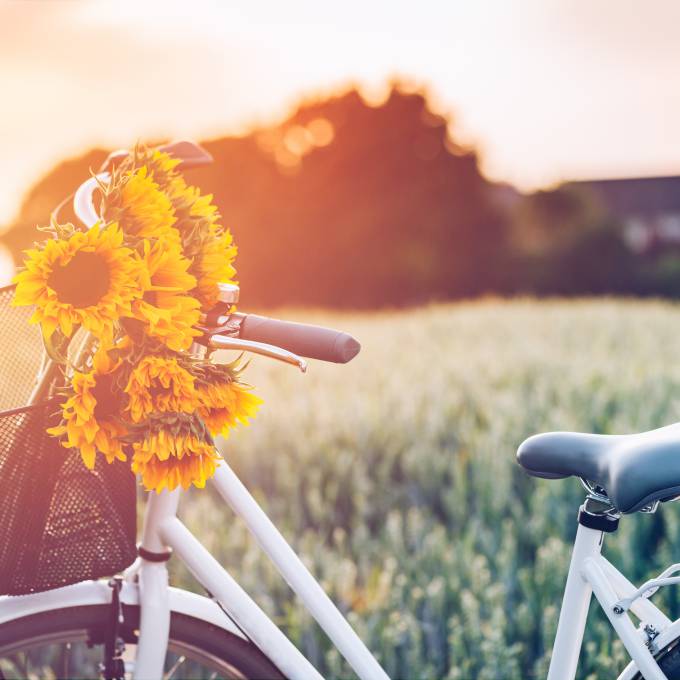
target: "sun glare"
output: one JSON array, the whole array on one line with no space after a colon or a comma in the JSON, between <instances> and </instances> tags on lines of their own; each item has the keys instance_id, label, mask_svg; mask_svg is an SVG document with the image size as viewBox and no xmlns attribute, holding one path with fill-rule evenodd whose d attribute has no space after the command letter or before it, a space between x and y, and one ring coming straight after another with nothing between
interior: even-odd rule
<instances>
[{"instance_id":1,"label":"sun glare","mask_svg":"<svg viewBox=\"0 0 680 680\"><path fill-rule=\"evenodd\" d=\"M562 179L611 174L675 173L678 167L676 119L680 113L680 99L671 98L659 107L657 95L674 77L680 46L669 27L676 25L676 3L661 0L642 31L635 19L622 17L613 1L567 8L571 3L496 3L491 11L485 3L424 3L415 13L408 5L368 3L350 0L339 9L323 3L301 2L305 9L292 14L285 5L265 0L256 9L244 3L129 2L115 3L0 3L0 73L4 95L1 172L5 182L0 193L0 224L10 222L28 186L55 162L93 146L122 146L135 139L170 137L214 138L275 124L304 97L337 92L350 82L358 86L367 104L382 106L394 76L427 85L430 101L453 115L457 142L476 147L488 174L527 189ZM296 168L308 152L333 142L333 131L323 121L285 132L285 139L262 140L282 168ZM617 18L605 40L593 28L608 13ZM155 67L180 47L182 55L169 70ZM635 68L635 59L650 68Z\"/></svg>"},{"instance_id":2,"label":"sun glare","mask_svg":"<svg viewBox=\"0 0 680 680\"><path fill-rule=\"evenodd\" d=\"M333 124L326 118L318 117L305 124L297 124L262 130L256 137L257 146L265 153L273 156L280 171L286 174L294 173L298 170L305 156L317 149L329 146L335 138L335 130Z\"/></svg>"},{"instance_id":3,"label":"sun glare","mask_svg":"<svg viewBox=\"0 0 680 680\"><path fill-rule=\"evenodd\" d=\"M13 259L10 253L4 246L0 245L0 287L3 286L9 285L14 274L15 269Z\"/></svg>"}]
</instances>

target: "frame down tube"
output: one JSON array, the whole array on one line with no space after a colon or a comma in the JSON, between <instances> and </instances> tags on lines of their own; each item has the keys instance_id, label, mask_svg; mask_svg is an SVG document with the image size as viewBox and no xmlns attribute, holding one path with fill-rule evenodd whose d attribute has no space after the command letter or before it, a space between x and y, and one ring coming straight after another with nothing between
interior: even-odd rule
<instances>
[{"instance_id":1,"label":"frame down tube","mask_svg":"<svg viewBox=\"0 0 680 680\"><path fill-rule=\"evenodd\" d=\"M190 532L177 517L169 517L163 521L159 528L160 535L196 578L221 605L232 619L270 660L275 664L284 675L292 680L323 680L321 676L311 664L226 571L208 551Z\"/></svg>"},{"instance_id":2,"label":"frame down tube","mask_svg":"<svg viewBox=\"0 0 680 680\"><path fill-rule=\"evenodd\" d=\"M206 549L176 517L180 489L171 492L149 493L145 513L142 547L152 552L165 552L169 547L245 633L290 680L324 680L318 672ZM139 580L141 619L134 671L134 680L153 680L162 678L167 649L171 613L170 608L166 562L155 563L140 558L129 569L129 577L137 575Z\"/></svg>"},{"instance_id":3,"label":"frame down tube","mask_svg":"<svg viewBox=\"0 0 680 680\"><path fill-rule=\"evenodd\" d=\"M226 462L221 460L212 481L220 494L243 520L263 550L270 558L280 573L339 651L362 680L389 680L387 675L303 563Z\"/></svg>"}]
</instances>

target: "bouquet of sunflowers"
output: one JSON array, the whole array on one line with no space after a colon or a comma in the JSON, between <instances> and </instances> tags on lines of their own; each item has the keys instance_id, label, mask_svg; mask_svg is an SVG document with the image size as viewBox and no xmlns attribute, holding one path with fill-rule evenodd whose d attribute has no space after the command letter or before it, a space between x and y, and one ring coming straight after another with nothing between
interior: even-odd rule
<instances>
[{"instance_id":1,"label":"bouquet of sunflowers","mask_svg":"<svg viewBox=\"0 0 680 680\"><path fill-rule=\"evenodd\" d=\"M101 185L100 222L89 229L54 222L44 230L50 237L26 253L25 269L16 276L15 305L35 305L32 322L40 323L48 354L63 365L64 382L60 424L47 430L67 448L78 448L85 465L92 470L99 455L108 461L127 461L148 490L203 487L219 462L212 437L226 434L239 422L246 424L261 402L240 379L243 368L238 362L217 366L190 349L202 331L197 328L202 316L218 303L219 282L233 282L236 250L230 232L219 224L220 217L211 195L202 195L198 188L188 185L177 167L180 161L157 149L138 147L110 173L110 181ZM76 355L66 350L79 329L80 350Z\"/></svg>"}]
</instances>

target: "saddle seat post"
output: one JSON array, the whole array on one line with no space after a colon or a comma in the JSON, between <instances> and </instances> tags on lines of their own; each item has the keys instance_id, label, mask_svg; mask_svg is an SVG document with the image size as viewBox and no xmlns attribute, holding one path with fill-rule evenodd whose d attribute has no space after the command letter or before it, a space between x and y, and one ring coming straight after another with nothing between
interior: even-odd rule
<instances>
[{"instance_id":1,"label":"saddle seat post","mask_svg":"<svg viewBox=\"0 0 680 680\"><path fill-rule=\"evenodd\" d=\"M578 513L578 525L568 573L548 675L548 680L571 680L575 678L579 655L583 639L588 611L592 594L592 588L582 575L581 568L586 560L601 553L605 533L610 533L617 530L620 515L607 496L604 490L582 479L582 483L588 492L587 496Z\"/></svg>"}]
</instances>

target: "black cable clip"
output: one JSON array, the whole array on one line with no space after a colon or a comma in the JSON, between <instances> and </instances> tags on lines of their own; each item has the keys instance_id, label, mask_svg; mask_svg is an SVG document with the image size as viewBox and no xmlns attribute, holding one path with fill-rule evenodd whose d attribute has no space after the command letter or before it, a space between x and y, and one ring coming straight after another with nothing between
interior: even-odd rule
<instances>
[{"instance_id":1,"label":"black cable clip","mask_svg":"<svg viewBox=\"0 0 680 680\"><path fill-rule=\"evenodd\" d=\"M138 544L137 549L138 555L144 560L155 563L160 563L168 561L172 555L172 549L168 548L165 552L154 552L146 549L140 544Z\"/></svg>"}]
</instances>

